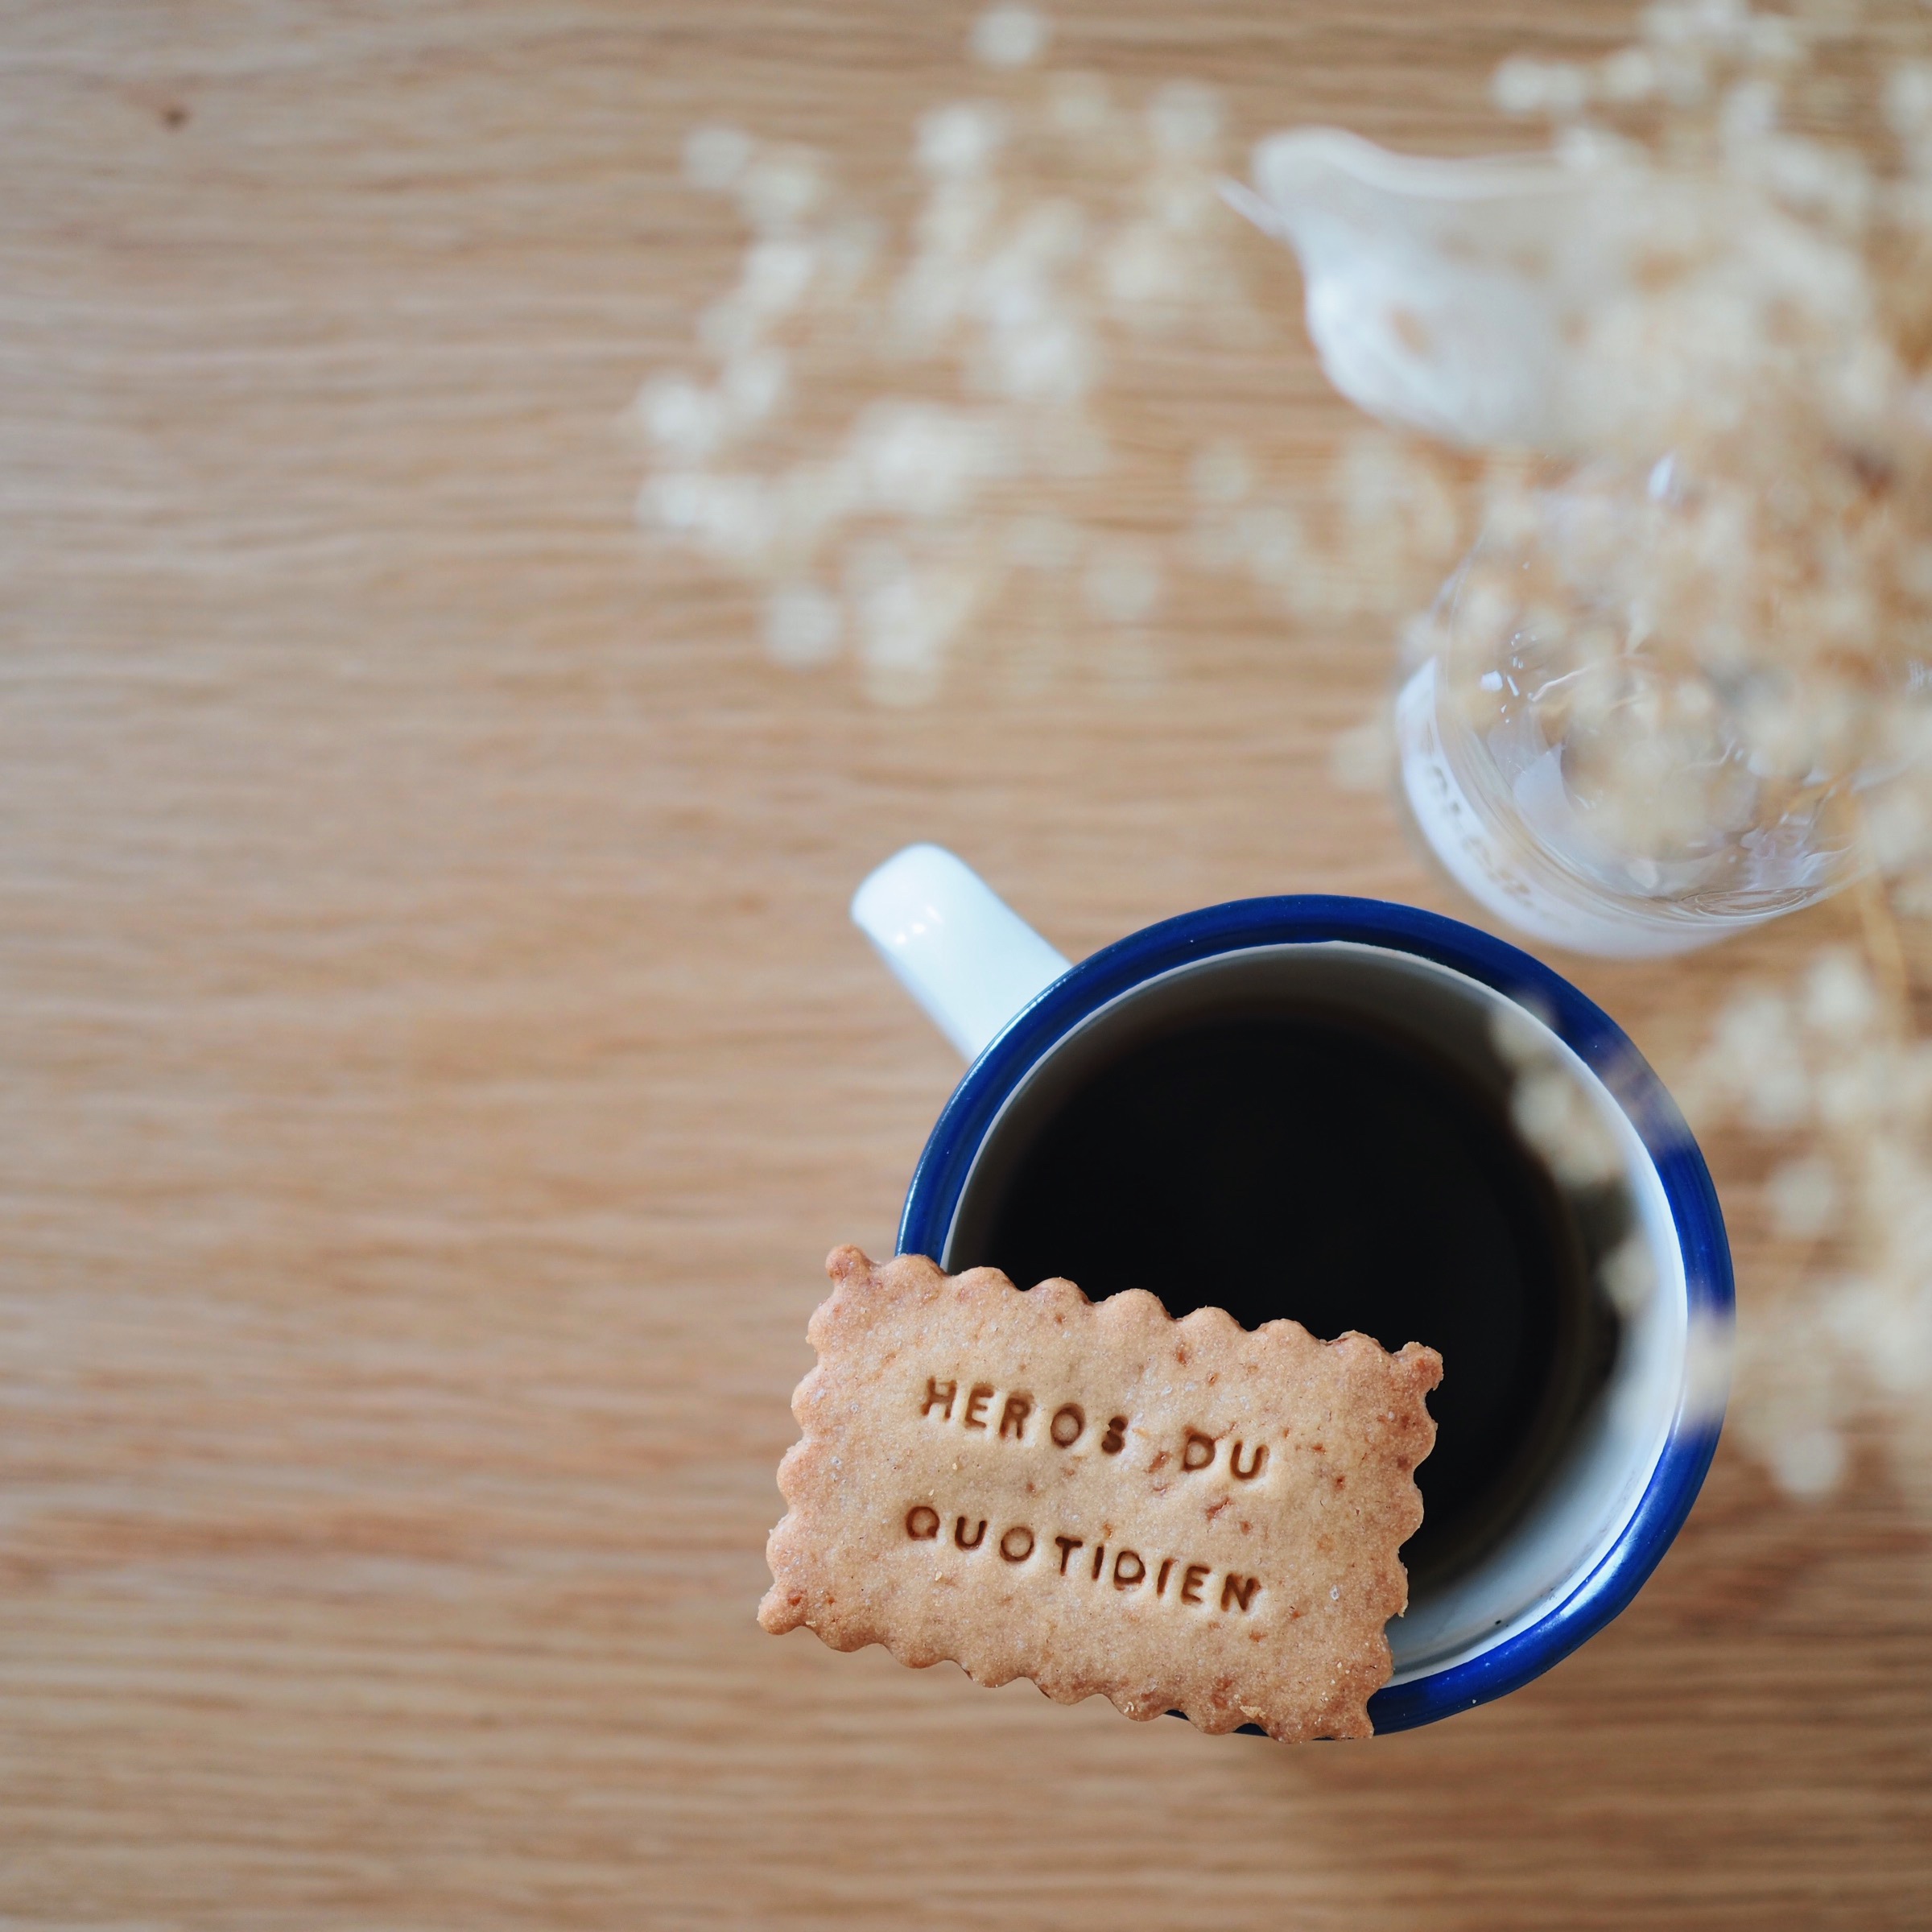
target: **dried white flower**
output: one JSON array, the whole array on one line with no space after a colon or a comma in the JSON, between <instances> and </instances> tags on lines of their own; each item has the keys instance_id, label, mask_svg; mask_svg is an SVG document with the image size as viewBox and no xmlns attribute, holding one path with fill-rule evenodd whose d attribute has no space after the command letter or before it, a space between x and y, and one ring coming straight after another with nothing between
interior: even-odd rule
<instances>
[{"instance_id":1,"label":"dried white flower","mask_svg":"<svg viewBox=\"0 0 1932 1932\"><path fill-rule=\"evenodd\" d=\"M774 592L766 604L765 634L767 652L774 662L791 668L803 669L821 665L836 655L843 629L843 612L839 600L815 584L802 584L782 586Z\"/></svg>"},{"instance_id":2,"label":"dried white flower","mask_svg":"<svg viewBox=\"0 0 1932 1932\"><path fill-rule=\"evenodd\" d=\"M1893 131L1905 140L1918 140L1932 132L1932 63L1914 60L1895 68L1886 79L1883 96L1885 118Z\"/></svg>"},{"instance_id":3,"label":"dried white flower","mask_svg":"<svg viewBox=\"0 0 1932 1932\"><path fill-rule=\"evenodd\" d=\"M1878 995L1867 969L1856 955L1839 947L1821 954L1807 977L1805 986L1804 1018L1809 1026L1839 1042L1867 1031L1879 1012Z\"/></svg>"},{"instance_id":4,"label":"dried white flower","mask_svg":"<svg viewBox=\"0 0 1932 1932\"><path fill-rule=\"evenodd\" d=\"M1847 1355L1858 1360L1875 1385L1891 1397L1918 1397L1932 1385L1932 1279L1915 1274L1901 1278L1866 1279L1841 1284L1827 1312L1827 1327Z\"/></svg>"},{"instance_id":5,"label":"dried white flower","mask_svg":"<svg viewBox=\"0 0 1932 1932\"><path fill-rule=\"evenodd\" d=\"M1529 1011L1513 1001L1492 1009L1489 1022L1490 1040L1506 1063L1520 1071L1547 1066L1554 1056L1545 1016Z\"/></svg>"},{"instance_id":6,"label":"dried white flower","mask_svg":"<svg viewBox=\"0 0 1932 1932\"><path fill-rule=\"evenodd\" d=\"M1363 722L1336 735L1331 745L1329 767L1331 778L1340 790L1361 793L1386 791L1395 769L1396 753L1392 721L1385 710L1379 710Z\"/></svg>"},{"instance_id":7,"label":"dried white flower","mask_svg":"<svg viewBox=\"0 0 1932 1932\"><path fill-rule=\"evenodd\" d=\"M1293 591L1310 572L1309 547L1300 520L1283 504L1263 502L1241 508L1235 522L1238 555L1244 559L1257 583L1284 591Z\"/></svg>"},{"instance_id":8,"label":"dried white flower","mask_svg":"<svg viewBox=\"0 0 1932 1932\"><path fill-rule=\"evenodd\" d=\"M1622 1168L1616 1138L1599 1111L1571 1074L1554 1061L1521 1072L1512 1095L1511 1113L1518 1130L1562 1182L1574 1187L1598 1185L1616 1179Z\"/></svg>"},{"instance_id":9,"label":"dried white flower","mask_svg":"<svg viewBox=\"0 0 1932 1932\"><path fill-rule=\"evenodd\" d=\"M1098 379L1102 365L1091 335L1067 319L1051 316L998 331L992 341L987 358L991 386L1006 396L1024 402L1070 404L1086 395Z\"/></svg>"},{"instance_id":10,"label":"dried white flower","mask_svg":"<svg viewBox=\"0 0 1932 1932\"><path fill-rule=\"evenodd\" d=\"M1599 1272L1604 1292L1619 1315L1629 1321L1641 1315L1655 1294L1657 1284L1655 1261L1649 1242L1640 1234L1633 1234L1622 1241L1604 1260Z\"/></svg>"},{"instance_id":11,"label":"dried white flower","mask_svg":"<svg viewBox=\"0 0 1932 1932\"><path fill-rule=\"evenodd\" d=\"M1683 1411L1689 1422L1715 1424L1724 1414L1731 1386L1734 1365L1736 1335L1731 1319L1715 1317L1700 1311L1691 1317L1686 1332Z\"/></svg>"},{"instance_id":12,"label":"dried white flower","mask_svg":"<svg viewBox=\"0 0 1932 1932\"><path fill-rule=\"evenodd\" d=\"M1605 101L1616 104L1636 104L1649 99L1657 89L1658 78L1656 63L1647 50L1637 46L1620 50L1605 59L1599 67L1598 91Z\"/></svg>"},{"instance_id":13,"label":"dried white flower","mask_svg":"<svg viewBox=\"0 0 1932 1932\"><path fill-rule=\"evenodd\" d=\"M728 362L722 374L721 391L724 405L736 425L758 423L774 414L786 398L789 380L789 362L784 353L770 348L744 353Z\"/></svg>"},{"instance_id":14,"label":"dried white flower","mask_svg":"<svg viewBox=\"0 0 1932 1932\"><path fill-rule=\"evenodd\" d=\"M748 135L735 127L719 124L697 127L687 136L683 151L683 176L691 185L708 192L727 192L738 183L754 151L754 144Z\"/></svg>"},{"instance_id":15,"label":"dried white flower","mask_svg":"<svg viewBox=\"0 0 1932 1932\"><path fill-rule=\"evenodd\" d=\"M1766 1199L1774 1227L1781 1235L1791 1239L1813 1240L1829 1232L1837 1221L1841 1203L1837 1177L1829 1161L1813 1154L1781 1163L1766 1183Z\"/></svg>"},{"instance_id":16,"label":"dried white flower","mask_svg":"<svg viewBox=\"0 0 1932 1932\"><path fill-rule=\"evenodd\" d=\"M1194 455L1189 467L1189 483L1195 499L1203 505L1228 506L1241 502L1250 493L1253 481L1253 465L1245 451L1237 444L1222 440L1202 446Z\"/></svg>"},{"instance_id":17,"label":"dried white flower","mask_svg":"<svg viewBox=\"0 0 1932 1932\"><path fill-rule=\"evenodd\" d=\"M633 409L652 443L683 463L701 461L717 446L724 429L724 411L717 397L683 375L667 375L646 383L639 393Z\"/></svg>"},{"instance_id":18,"label":"dried white flower","mask_svg":"<svg viewBox=\"0 0 1932 1932\"><path fill-rule=\"evenodd\" d=\"M1793 64L1801 58L1803 48L1793 20L1778 14L1751 14L1744 23L1744 47L1748 59L1763 65L1776 67Z\"/></svg>"},{"instance_id":19,"label":"dried white flower","mask_svg":"<svg viewBox=\"0 0 1932 1932\"><path fill-rule=\"evenodd\" d=\"M938 688L947 647L976 600L980 587L970 574L943 570L922 573L908 568L887 568L873 573L859 601L860 654L868 692L880 703L904 707L927 701Z\"/></svg>"},{"instance_id":20,"label":"dried white flower","mask_svg":"<svg viewBox=\"0 0 1932 1932\"><path fill-rule=\"evenodd\" d=\"M1016 68L1032 64L1046 51L1050 35L1048 22L1033 9L1017 4L1001 4L988 9L975 20L970 40L974 57L988 66Z\"/></svg>"},{"instance_id":21,"label":"dried white flower","mask_svg":"<svg viewBox=\"0 0 1932 1932\"><path fill-rule=\"evenodd\" d=\"M1148 545L1116 539L1105 542L1092 554L1083 580L1082 592L1090 610L1112 622L1127 625L1150 617L1160 601L1164 584L1158 555Z\"/></svg>"},{"instance_id":22,"label":"dried white flower","mask_svg":"<svg viewBox=\"0 0 1932 1932\"><path fill-rule=\"evenodd\" d=\"M819 250L811 242L796 238L762 240L746 251L740 287L740 299L749 309L765 319L781 316L795 309L804 297L819 267Z\"/></svg>"},{"instance_id":23,"label":"dried white flower","mask_svg":"<svg viewBox=\"0 0 1932 1932\"><path fill-rule=\"evenodd\" d=\"M927 112L918 125L916 152L919 164L930 175L939 177L979 175L987 170L1006 137L1005 115L993 102L959 102Z\"/></svg>"},{"instance_id":24,"label":"dried white flower","mask_svg":"<svg viewBox=\"0 0 1932 1932\"><path fill-rule=\"evenodd\" d=\"M1589 97L1588 78L1585 70L1570 64L1545 61L1523 56L1513 56L1501 63L1492 80L1492 97L1498 108L1505 114L1524 116L1538 114L1558 119L1579 112Z\"/></svg>"},{"instance_id":25,"label":"dried white flower","mask_svg":"<svg viewBox=\"0 0 1932 1932\"><path fill-rule=\"evenodd\" d=\"M934 404L882 401L869 405L854 426L848 448L873 505L881 510L925 520L957 515L971 505L985 484L1010 468L1010 456L999 426L983 416Z\"/></svg>"},{"instance_id":26,"label":"dried white flower","mask_svg":"<svg viewBox=\"0 0 1932 1932\"><path fill-rule=\"evenodd\" d=\"M1781 1487L1790 1495L1802 1499L1816 1499L1830 1494L1838 1488L1846 1472L1847 1456L1843 1438L1836 1430L1826 1426L1798 1428L1777 1439L1771 1447L1772 1471Z\"/></svg>"},{"instance_id":27,"label":"dried white flower","mask_svg":"<svg viewBox=\"0 0 1932 1932\"><path fill-rule=\"evenodd\" d=\"M683 535L694 534L698 526L704 481L701 476L675 472L663 472L647 478L640 488L634 508L639 522L656 525L667 531Z\"/></svg>"},{"instance_id":28,"label":"dried white flower","mask_svg":"<svg viewBox=\"0 0 1932 1932\"><path fill-rule=\"evenodd\" d=\"M816 157L806 151L795 148L760 151L754 155L735 183L739 205L749 221L762 233L785 233L795 228L817 207L826 188Z\"/></svg>"},{"instance_id":29,"label":"dried white flower","mask_svg":"<svg viewBox=\"0 0 1932 1932\"><path fill-rule=\"evenodd\" d=\"M744 565L754 563L768 551L774 526L774 498L769 486L762 477L703 473L665 473L647 482L639 506L641 514L651 515L667 530L680 533L716 558Z\"/></svg>"},{"instance_id":30,"label":"dried white flower","mask_svg":"<svg viewBox=\"0 0 1932 1932\"><path fill-rule=\"evenodd\" d=\"M1195 82L1178 81L1162 86L1154 96L1148 107L1148 122L1158 149L1173 155L1198 155L1212 151L1220 139L1224 111L1220 95L1211 87Z\"/></svg>"},{"instance_id":31,"label":"dried white flower","mask_svg":"<svg viewBox=\"0 0 1932 1932\"><path fill-rule=\"evenodd\" d=\"M1722 97L1719 125L1726 138L1736 143L1758 139L1771 133L1777 124L1780 101L1778 87L1766 79L1754 77L1740 82L1730 88Z\"/></svg>"},{"instance_id":32,"label":"dried white flower","mask_svg":"<svg viewBox=\"0 0 1932 1932\"><path fill-rule=\"evenodd\" d=\"M1868 845L1873 862L1886 874L1902 871L1922 860L1926 852L1928 832L1932 830L1932 814L1929 814L1926 799L1912 782L1895 783L1868 799L1864 814Z\"/></svg>"}]
</instances>

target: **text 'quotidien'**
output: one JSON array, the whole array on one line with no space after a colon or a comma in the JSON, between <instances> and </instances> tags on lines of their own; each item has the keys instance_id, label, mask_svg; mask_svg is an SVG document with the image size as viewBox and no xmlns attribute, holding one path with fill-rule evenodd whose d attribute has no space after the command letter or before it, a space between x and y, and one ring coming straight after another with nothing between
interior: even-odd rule
<instances>
[{"instance_id":1,"label":"text 'quotidien'","mask_svg":"<svg viewBox=\"0 0 1932 1932\"><path fill-rule=\"evenodd\" d=\"M1214 1567L1168 1555L1153 1559L1128 1546L1114 1549L1110 1565L1108 1546L1102 1542L1090 1549L1082 1538L1062 1535L1037 1537L1030 1525L1012 1525L1005 1529L993 1542L998 1555L1007 1564L1026 1565L1036 1557L1051 1565L1051 1550L1058 1549L1057 1575L1074 1582L1106 1585L1120 1592L1136 1591L1147 1586L1153 1598L1212 1609ZM1223 1575L1218 1608L1249 1612L1263 1589L1260 1579L1230 1571ZM914 1542L940 1542L945 1525L943 1513L931 1505L919 1503L906 1512L906 1535ZM969 1554L986 1548L989 1521L959 1514L954 1520L950 1542Z\"/></svg>"}]
</instances>

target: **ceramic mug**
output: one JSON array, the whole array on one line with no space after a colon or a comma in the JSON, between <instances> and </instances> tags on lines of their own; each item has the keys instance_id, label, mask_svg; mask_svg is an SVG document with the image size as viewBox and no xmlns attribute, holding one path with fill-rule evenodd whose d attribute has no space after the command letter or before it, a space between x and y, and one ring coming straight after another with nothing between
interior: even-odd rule
<instances>
[{"instance_id":1,"label":"ceramic mug","mask_svg":"<svg viewBox=\"0 0 1932 1932\"><path fill-rule=\"evenodd\" d=\"M1268 897L1211 906L1149 927L1071 965L950 852L918 844L889 860L859 888L852 915L914 998L971 1063L934 1126L912 1179L898 1233L899 1251L930 1255L950 1270L967 1264L992 1174L1012 1167L1013 1128L1104 1057L1124 1027L1205 1010L1230 997L1285 997L1404 1032L1473 1078L1495 1079L1499 1025L1533 1047L1600 1129L1646 1276L1646 1291L1624 1310L1603 1379L1509 1522L1478 1558L1435 1588L1413 1590L1408 1613L1390 1624L1393 1678L1368 1704L1377 1734L1408 1729L1496 1698L1532 1680L1600 1630L1630 1602L1685 1521L1709 1466L1719 1430L1732 1307L1731 1261L1721 1215L1706 1166L1674 1104L1624 1034L1575 988L1521 951L1451 919L1375 900L1325 896ZM1385 1335L1388 1347L1430 1335Z\"/></svg>"}]
</instances>

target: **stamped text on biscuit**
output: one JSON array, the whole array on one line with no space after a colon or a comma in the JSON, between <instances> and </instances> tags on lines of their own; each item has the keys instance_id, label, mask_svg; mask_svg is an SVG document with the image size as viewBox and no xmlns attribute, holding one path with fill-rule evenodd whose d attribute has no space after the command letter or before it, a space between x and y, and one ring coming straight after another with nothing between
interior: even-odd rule
<instances>
[{"instance_id":1,"label":"stamped text on biscuit","mask_svg":"<svg viewBox=\"0 0 1932 1932\"><path fill-rule=\"evenodd\" d=\"M1187 1606L1216 1608L1214 1583L1219 1582L1218 1608L1249 1612L1264 1587L1258 1577L1187 1559L1187 1554L1150 1549L1145 1553L1117 1538L1112 1544L1059 1533L1055 1526L1019 1521L998 1527L990 1547L1008 1565L1044 1563L1059 1576ZM982 1433L989 1440L1055 1455L1086 1449L1106 1458L1121 1456L1128 1447L1129 1417L1117 1413L1090 1419L1080 1402L1042 1402L1029 1391L1005 1391L988 1381L927 1377L914 1405L923 1422ZM1221 1468L1239 1484L1255 1484L1267 1468L1269 1447L1187 1427L1172 1445L1155 1447L1146 1465L1150 1494L1164 1495L1174 1484ZM967 1510L953 1517L948 1534L946 1515L929 1502L913 1505L904 1515L905 1535L914 1542L947 1541L964 1553L987 1550L989 1518ZM1208 1506L1208 1520L1230 1505L1228 1496Z\"/></svg>"}]
</instances>

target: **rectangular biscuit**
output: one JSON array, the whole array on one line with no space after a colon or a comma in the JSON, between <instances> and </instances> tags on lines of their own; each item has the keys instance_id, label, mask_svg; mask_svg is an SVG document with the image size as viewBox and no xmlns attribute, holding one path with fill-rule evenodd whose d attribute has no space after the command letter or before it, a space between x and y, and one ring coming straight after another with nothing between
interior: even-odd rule
<instances>
[{"instance_id":1,"label":"rectangular biscuit","mask_svg":"<svg viewBox=\"0 0 1932 1932\"><path fill-rule=\"evenodd\" d=\"M808 1335L819 1358L793 1397L803 1438L783 1458L778 1480L790 1508L767 1544L774 1581L758 1615L774 1634L806 1624L836 1650L881 1643L914 1668L950 1658L988 1686L1024 1676L1062 1703L1100 1694L1137 1719L1176 1708L1209 1732L1253 1723L1282 1740L1370 1736L1366 1701L1391 1674L1385 1623L1406 1607L1406 1578L1397 1552L1422 1518L1413 1472L1435 1442L1425 1398L1443 1372L1435 1351L1411 1343L1394 1356L1360 1333L1323 1344L1289 1320L1247 1331L1216 1307L1172 1321L1154 1295L1136 1290L1092 1304L1071 1282L1051 1279L1023 1294L993 1268L947 1277L927 1257L904 1255L879 1266L849 1246L828 1260L835 1290L812 1317Z\"/></svg>"}]
</instances>

